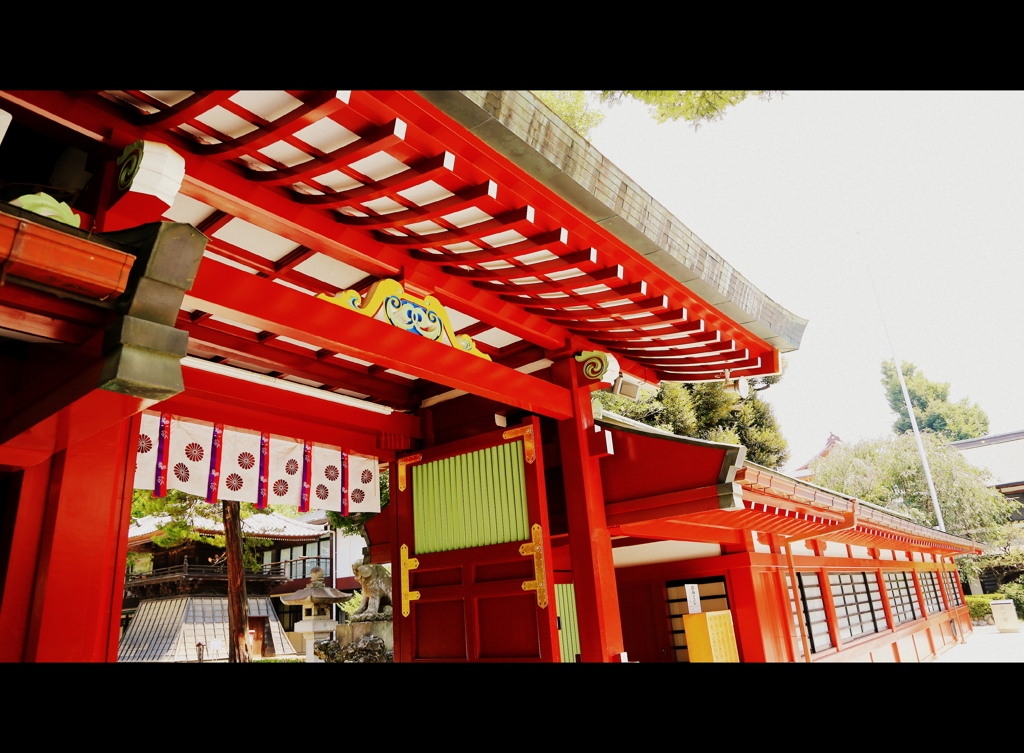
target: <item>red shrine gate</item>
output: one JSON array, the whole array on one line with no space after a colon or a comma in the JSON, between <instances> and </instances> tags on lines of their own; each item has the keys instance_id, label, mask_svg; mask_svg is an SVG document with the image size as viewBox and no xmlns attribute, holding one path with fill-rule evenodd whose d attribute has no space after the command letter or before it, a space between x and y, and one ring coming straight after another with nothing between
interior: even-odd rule
<instances>
[{"instance_id":1,"label":"red shrine gate","mask_svg":"<svg viewBox=\"0 0 1024 753\"><path fill-rule=\"evenodd\" d=\"M784 573L816 570L819 585L852 572L912 572L919 592L972 545L743 464L741 451L723 467L720 448L692 441L682 459L659 438L643 453L591 414L590 391L670 381L728 381L778 372L780 353L797 349L805 322L766 297L563 123L518 92L148 91L0 92L0 123L9 123L0 143L0 478L4 515L0 549L0 659L16 661L105 661L114 657L139 415L146 409L245 431L292 437L378 459L392 469L392 505L372 523L374 560L395 567L397 656L400 661L558 660L555 586L572 585L583 661L619 661L623 651L660 661L664 603L620 614L620 602L636 604L627 582L659 595L678 577L725 578L744 660L795 660L801 655L792 642ZM892 609L872 616L876 638L850 642L831 597L822 609L831 641L814 659L869 656L927 633L931 654L950 645L948 624L967 613L947 583L940 608L903 622Z\"/></svg>"}]
</instances>

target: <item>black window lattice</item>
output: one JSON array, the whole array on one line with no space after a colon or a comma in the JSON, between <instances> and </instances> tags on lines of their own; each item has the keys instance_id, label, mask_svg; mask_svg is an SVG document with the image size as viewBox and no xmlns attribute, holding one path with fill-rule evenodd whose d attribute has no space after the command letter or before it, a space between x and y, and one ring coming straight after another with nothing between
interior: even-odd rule
<instances>
[{"instance_id":1,"label":"black window lattice","mask_svg":"<svg viewBox=\"0 0 1024 753\"><path fill-rule=\"evenodd\" d=\"M838 634L841 640L848 641L863 635L874 633L886 628L886 622L884 608L877 578L874 573L858 572L854 573L829 573L830 586L836 613Z\"/></svg>"},{"instance_id":2,"label":"black window lattice","mask_svg":"<svg viewBox=\"0 0 1024 753\"><path fill-rule=\"evenodd\" d=\"M922 617L917 597L917 593L912 573L908 572L886 572L884 578L889 597L894 619L897 625Z\"/></svg>"},{"instance_id":3,"label":"black window lattice","mask_svg":"<svg viewBox=\"0 0 1024 753\"><path fill-rule=\"evenodd\" d=\"M828 627L827 618L818 573L798 572L797 578L800 595L800 614L797 610L788 573L787 584L793 617L794 630L799 634L799 620L803 620L806 627L811 653L816 653L834 646ZM798 651L802 654L802 643Z\"/></svg>"},{"instance_id":4,"label":"black window lattice","mask_svg":"<svg viewBox=\"0 0 1024 753\"><path fill-rule=\"evenodd\" d=\"M920 572L919 577L924 598L927 612L929 614L942 611L944 607L940 590L938 579L938 574L935 572Z\"/></svg>"},{"instance_id":5,"label":"black window lattice","mask_svg":"<svg viewBox=\"0 0 1024 753\"><path fill-rule=\"evenodd\" d=\"M947 571L942 574L945 581L947 595L952 606L962 606L963 602L958 580L952 572Z\"/></svg>"}]
</instances>

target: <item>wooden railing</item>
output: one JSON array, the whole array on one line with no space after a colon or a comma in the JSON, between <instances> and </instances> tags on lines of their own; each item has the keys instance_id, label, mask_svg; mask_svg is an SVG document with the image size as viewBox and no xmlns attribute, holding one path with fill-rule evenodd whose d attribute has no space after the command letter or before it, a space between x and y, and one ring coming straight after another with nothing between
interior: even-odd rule
<instances>
[{"instance_id":1,"label":"wooden railing","mask_svg":"<svg viewBox=\"0 0 1024 753\"><path fill-rule=\"evenodd\" d=\"M154 569L146 572L130 573L126 575L126 586L143 582L162 579L169 580L181 578L196 578L227 579L227 563L211 564L191 564L187 560L180 565ZM309 577L309 570L318 565L330 574L330 557L301 557L295 559L262 565L258 571L245 570L246 579L268 578L287 579L296 579Z\"/></svg>"}]
</instances>

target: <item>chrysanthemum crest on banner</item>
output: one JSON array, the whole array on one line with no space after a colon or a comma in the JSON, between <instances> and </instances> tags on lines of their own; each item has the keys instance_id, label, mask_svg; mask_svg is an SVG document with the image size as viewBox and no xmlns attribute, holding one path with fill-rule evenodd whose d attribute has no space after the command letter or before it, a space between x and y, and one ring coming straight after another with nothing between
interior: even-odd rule
<instances>
[{"instance_id":1,"label":"chrysanthemum crest on banner","mask_svg":"<svg viewBox=\"0 0 1024 753\"><path fill-rule=\"evenodd\" d=\"M444 306L434 297L429 295L419 298L408 293L399 281L389 278L380 280L371 287L364 300L356 290L346 290L333 297L320 293L317 298L356 312L434 341L442 343L487 360L492 359L477 348L471 337L455 333Z\"/></svg>"}]
</instances>

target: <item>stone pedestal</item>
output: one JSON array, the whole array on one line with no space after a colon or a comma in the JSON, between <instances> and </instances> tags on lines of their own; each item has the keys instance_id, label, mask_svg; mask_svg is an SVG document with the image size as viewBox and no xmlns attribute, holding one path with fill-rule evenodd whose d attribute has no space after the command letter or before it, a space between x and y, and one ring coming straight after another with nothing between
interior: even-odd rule
<instances>
[{"instance_id":1,"label":"stone pedestal","mask_svg":"<svg viewBox=\"0 0 1024 753\"><path fill-rule=\"evenodd\" d=\"M313 649L316 641L321 640L329 640L332 632L338 624L334 619L321 617L314 617L305 619L295 624L295 632L303 634L305 642L305 659L307 663L324 663L321 659L315 656Z\"/></svg>"},{"instance_id":2,"label":"stone pedestal","mask_svg":"<svg viewBox=\"0 0 1024 753\"><path fill-rule=\"evenodd\" d=\"M351 622L338 625L336 629L337 640L339 645L344 646L357 640L367 635L380 637L383 641L388 650L394 650L393 635L393 621L364 621L362 622Z\"/></svg>"}]
</instances>

